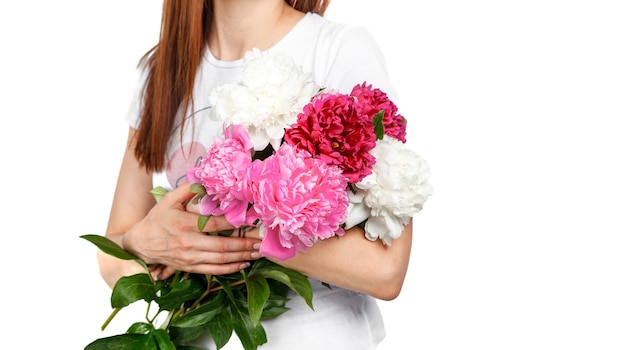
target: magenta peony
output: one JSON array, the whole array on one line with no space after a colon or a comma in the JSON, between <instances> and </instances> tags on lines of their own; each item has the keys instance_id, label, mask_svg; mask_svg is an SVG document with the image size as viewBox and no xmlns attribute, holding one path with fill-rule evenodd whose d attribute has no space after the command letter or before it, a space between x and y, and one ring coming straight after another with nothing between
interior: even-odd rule
<instances>
[{"instance_id":1,"label":"magenta peony","mask_svg":"<svg viewBox=\"0 0 626 350\"><path fill-rule=\"evenodd\" d=\"M359 112L368 115L370 121L380 110L384 111L383 122L385 134L406 143L406 121L404 117L398 114L398 108L388 97L386 93L377 88L372 88L372 85L368 85L364 82L363 84L354 87L350 95L356 98L356 107Z\"/></svg>"},{"instance_id":2,"label":"magenta peony","mask_svg":"<svg viewBox=\"0 0 626 350\"><path fill-rule=\"evenodd\" d=\"M284 143L273 155L262 161L256 160L250 169L251 187L253 198L253 204L248 215L248 224L259 223L264 231L260 251L262 255L283 260L292 257L299 251L305 251L317 241L337 235L344 235L344 230L340 225L346 220L348 203L347 192L347 181L338 167L328 165L320 159L312 158L309 153L295 148Z\"/></svg>"},{"instance_id":3,"label":"magenta peony","mask_svg":"<svg viewBox=\"0 0 626 350\"><path fill-rule=\"evenodd\" d=\"M233 226L240 227L245 221L245 216L251 197L248 187L248 181L247 172L252 163L252 143L244 127L240 125L224 127L224 139L217 139L208 151L206 156L199 165L190 169L187 174L188 183L200 183L206 189L206 194L201 199L199 208L201 215L223 215Z\"/></svg>"},{"instance_id":4,"label":"magenta peony","mask_svg":"<svg viewBox=\"0 0 626 350\"><path fill-rule=\"evenodd\" d=\"M371 169L376 159L368 152L376 146L376 139L371 116L361 113L357 107L355 98L348 95L336 93L323 93L315 97L304 107L303 112L298 115L297 123L285 130L285 142L300 149L304 149L314 157L319 158L330 165L335 165L342 169L343 173L351 183L355 183L371 173Z\"/></svg>"}]
</instances>

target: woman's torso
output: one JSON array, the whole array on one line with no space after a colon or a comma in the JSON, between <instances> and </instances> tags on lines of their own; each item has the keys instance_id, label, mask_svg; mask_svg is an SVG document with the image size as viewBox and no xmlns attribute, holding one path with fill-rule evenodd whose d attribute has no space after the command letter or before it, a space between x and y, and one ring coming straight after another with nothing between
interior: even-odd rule
<instances>
[{"instance_id":1,"label":"woman's torso","mask_svg":"<svg viewBox=\"0 0 626 350\"><path fill-rule=\"evenodd\" d=\"M298 295L291 293L288 306L291 310L275 319L262 322L267 334L268 342L262 349L290 350L294 349L361 350L374 349L383 338L385 333L383 321L375 299L367 295L336 287L328 288L320 282L311 280L314 291L313 305L315 310L311 310ZM268 51L287 54L306 71L310 72L313 79L318 85L345 93L350 92L353 86L367 81L387 92L394 99L395 93L388 79L383 56L373 39L365 29L332 22L314 14L307 14L283 39ZM155 174L153 185L174 188L183 182L188 169L198 164L221 129L221 123L208 118L208 96L212 89L223 84L237 82L241 74L242 60L226 62L218 60L207 51L198 73L194 94L194 107L187 124L181 145L178 130L174 131L169 150L166 172ZM131 126L137 125L140 100L137 94L127 117ZM224 349L242 349L235 335ZM214 344L207 338L200 341L202 348L214 349Z\"/></svg>"}]
</instances>

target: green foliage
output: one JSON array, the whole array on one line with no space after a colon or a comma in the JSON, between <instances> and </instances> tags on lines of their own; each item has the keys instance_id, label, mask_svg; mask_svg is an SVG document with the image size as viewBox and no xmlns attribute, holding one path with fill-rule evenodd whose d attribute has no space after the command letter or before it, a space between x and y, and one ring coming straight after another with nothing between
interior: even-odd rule
<instances>
[{"instance_id":1,"label":"green foliage","mask_svg":"<svg viewBox=\"0 0 626 350\"><path fill-rule=\"evenodd\" d=\"M84 350L127 349L181 350L200 350L187 344L208 332L220 350L231 339L233 332L238 337L245 350L254 350L268 341L266 334L260 320L277 317L289 310L286 306L288 290L292 290L305 300L312 309L312 290L308 278L296 271L285 268L266 259L255 260L247 269L232 274L215 276L178 272L166 280L153 280L145 263L127 252L106 237L94 235L85 235L81 237L96 245L99 249L108 254L124 260L136 260L145 268L146 272L120 278L112 290L111 305L114 310L103 326L103 330L120 309L138 301L146 301L148 310L156 305L158 309L154 316L150 317L147 311L145 322L137 322L130 326L125 334L100 338L87 345ZM158 315L167 314L162 324L156 325Z\"/></svg>"},{"instance_id":2,"label":"green foliage","mask_svg":"<svg viewBox=\"0 0 626 350\"><path fill-rule=\"evenodd\" d=\"M158 186L149 191L149 193L153 195L155 199L159 200L163 198L168 191L164 187L160 186Z\"/></svg>"},{"instance_id":3,"label":"green foliage","mask_svg":"<svg viewBox=\"0 0 626 350\"><path fill-rule=\"evenodd\" d=\"M114 308L123 308L139 300L143 300L149 302L157 298L157 289L149 275L143 273L130 276L125 276L119 279L113 289L111 299L111 306Z\"/></svg>"},{"instance_id":4,"label":"green foliage","mask_svg":"<svg viewBox=\"0 0 626 350\"><path fill-rule=\"evenodd\" d=\"M384 114L384 110L381 110L373 117L374 131L377 137L377 140L382 140L384 136L384 126L383 122Z\"/></svg>"},{"instance_id":5,"label":"green foliage","mask_svg":"<svg viewBox=\"0 0 626 350\"><path fill-rule=\"evenodd\" d=\"M198 183L194 183L190 184L190 192L202 195L206 194L206 190L205 187ZM193 200L200 200L198 199L202 197L197 197Z\"/></svg>"},{"instance_id":6,"label":"green foliage","mask_svg":"<svg viewBox=\"0 0 626 350\"><path fill-rule=\"evenodd\" d=\"M200 232L203 232L205 227L208 222L210 218L210 216L202 215L200 215L197 222L197 227Z\"/></svg>"},{"instance_id":7,"label":"green foliage","mask_svg":"<svg viewBox=\"0 0 626 350\"><path fill-rule=\"evenodd\" d=\"M140 261L139 259L124 250L118 245L105 237L98 235L84 235L80 237L92 242L101 250L105 253L113 256L123 260L135 260Z\"/></svg>"}]
</instances>

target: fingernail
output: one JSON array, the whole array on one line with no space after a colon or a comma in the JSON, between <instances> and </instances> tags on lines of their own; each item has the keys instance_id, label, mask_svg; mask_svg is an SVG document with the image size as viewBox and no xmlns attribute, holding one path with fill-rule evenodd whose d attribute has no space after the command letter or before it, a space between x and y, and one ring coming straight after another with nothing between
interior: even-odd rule
<instances>
[{"instance_id":1,"label":"fingernail","mask_svg":"<svg viewBox=\"0 0 626 350\"><path fill-rule=\"evenodd\" d=\"M242 263L240 266L240 270L242 270L249 267L250 265L250 263L246 262L247 263Z\"/></svg>"},{"instance_id":2,"label":"fingernail","mask_svg":"<svg viewBox=\"0 0 626 350\"><path fill-rule=\"evenodd\" d=\"M258 252L255 252L251 253L251 258L256 259L260 258L261 256L262 255Z\"/></svg>"},{"instance_id":3,"label":"fingernail","mask_svg":"<svg viewBox=\"0 0 626 350\"><path fill-rule=\"evenodd\" d=\"M260 249L260 245L262 244L258 243L254 243L253 245L253 249L257 250Z\"/></svg>"}]
</instances>

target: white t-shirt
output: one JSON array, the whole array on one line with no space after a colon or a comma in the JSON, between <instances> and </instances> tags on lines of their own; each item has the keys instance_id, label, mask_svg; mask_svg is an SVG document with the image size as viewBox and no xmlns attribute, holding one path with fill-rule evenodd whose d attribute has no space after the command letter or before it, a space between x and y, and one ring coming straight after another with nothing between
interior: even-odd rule
<instances>
[{"instance_id":1,"label":"white t-shirt","mask_svg":"<svg viewBox=\"0 0 626 350\"><path fill-rule=\"evenodd\" d=\"M375 299L366 295L336 287L329 289L319 281L311 280L314 292L313 311L295 293L290 295L291 301L286 305L292 309L275 319L263 322L269 342L260 348L267 350L319 349L332 350L375 349L377 344L384 338L385 332L383 321ZM383 91L395 102L397 97L389 79L383 54L371 34L364 28L331 21L318 15L309 13L295 25L292 30L268 51L289 55L306 71L311 73L313 79L318 85L344 93L349 93L355 85L366 82ZM243 60L229 61L219 61L207 50L199 69L194 92L194 111L189 112L182 144L180 143L179 130L175 130L169 147L166 172L154 175L154 186L173 188L184 182L187 170L198 164L221 129L221 122L211 120L208 116L208 96L212 89L226 83L234 83L239 80ZM145 72L142 71L127 117L131 127L138 127L142 87L145 80ZM242 349L239 342L235 335L224 349ZM202 343L202 348L214 349L209 340Z\"/></svg>"}]
</instances>

